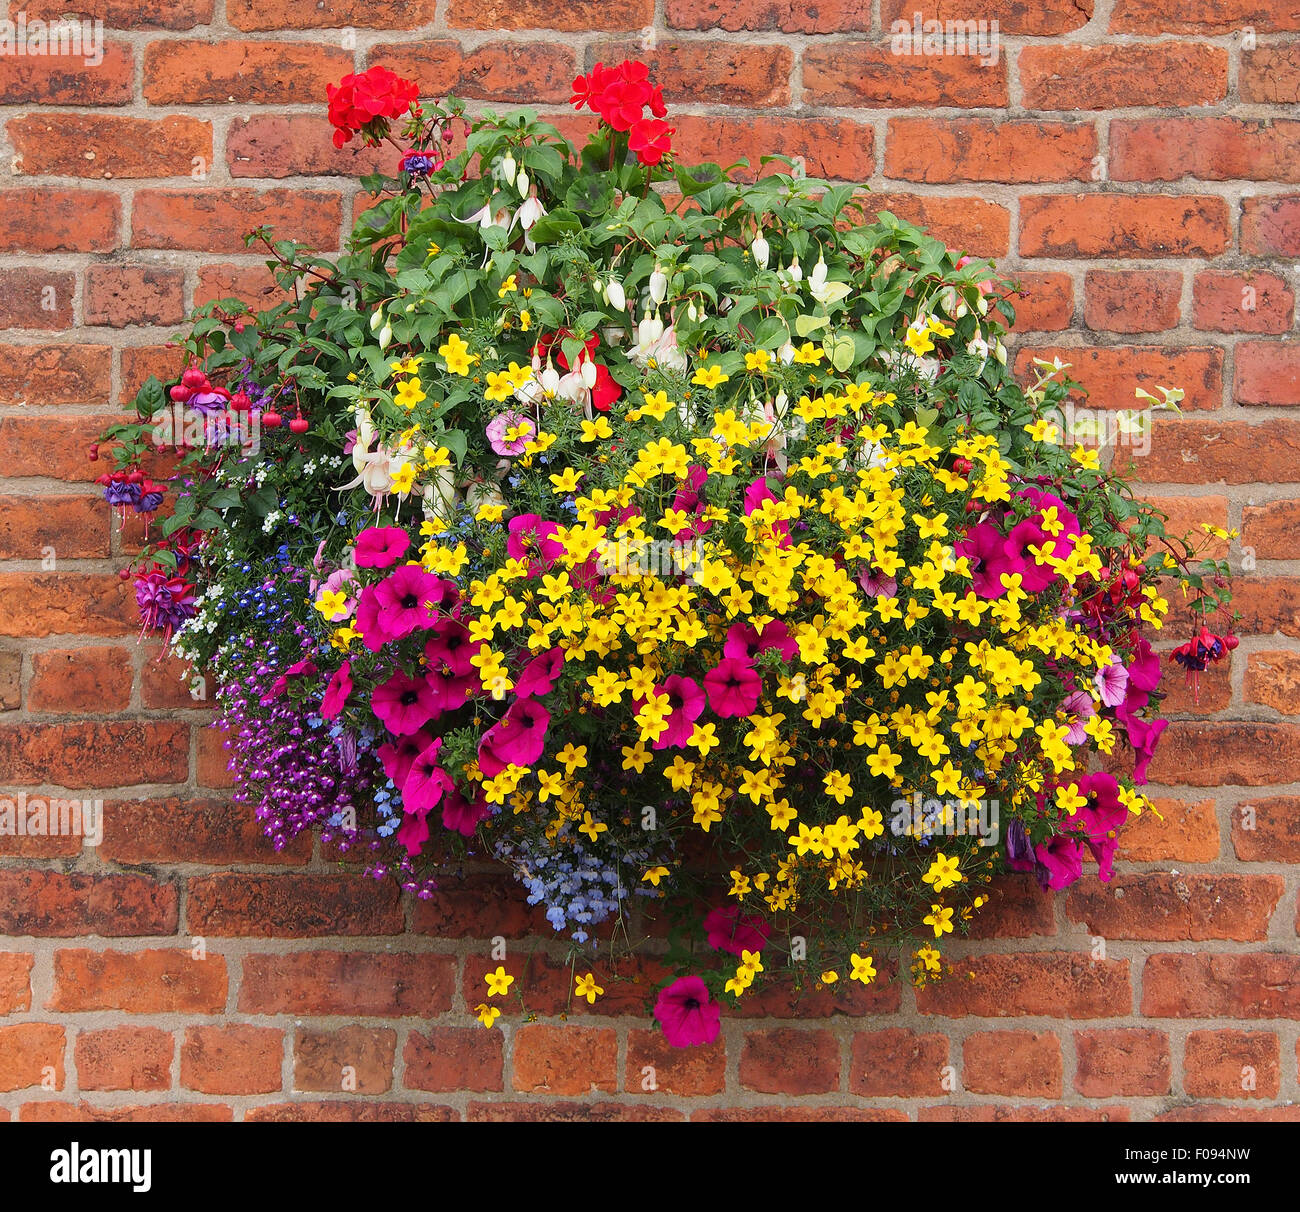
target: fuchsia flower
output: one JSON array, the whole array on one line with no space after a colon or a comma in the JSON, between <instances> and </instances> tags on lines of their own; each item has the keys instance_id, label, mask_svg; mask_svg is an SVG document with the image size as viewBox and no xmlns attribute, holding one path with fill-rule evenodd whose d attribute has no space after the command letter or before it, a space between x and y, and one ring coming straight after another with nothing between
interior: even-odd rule
<instances>
[{"instance_id":1,"label":"fuchsia flower","mask_svg":"<svg viewBox=\"0 0 1300 1212\"><path fill-rule=\"evenodd\" d=\"M749 661L726 656L704 677L704 687L707 692L709 705L721 717L748 716L756 710L762 687L762 678Z\"/></svg>"},{"instance_id":2,"label":"fuchsia flower","mask_svg":"<svg viewBox=\"0 0 1300 1212\"><path fill-rule=\"evenodd\" d=\"M707 1045L717 1039L720 1033L721 1006L710 1001L709 993L702 979L696 976L688 976L679 979L661 990L654 1008L654 1017L660 1023L666 1040L672 1047Z\"/></svg>"},{"instance_id":3,"label":"fuchsia flower","mask_svg":"<svg viewBox=\"0 0 1300 1212\"><path fill-rule=\"evenodd\" d=\"M756 953L767 943L771 929L760 915L742 915L738 906L728 905L713 909L706 917L703 923L709 946L739 956L745 949Z\"/></svg>"},{"instance_id":4,"label":"fuchsia flower","mask_svg":"<svg viewBox=\"0 0 1300 1212\"><path fill-rule=\"evenodd\" d=\"M550 714L537 700L517 698L500 721L487 731L480 740L478 751L479 766L487 777L492 778L508 765L529 766L542 755L551 718Z\"/></svg>"},{"instance_id":5,"label":"fuchsia flower","mask_svg":"<svg viewBox=\"0 0 1300 1212\"><path fill-rule=\"evenodd\" d=\"M396 527L371 527L357 535L354 552L354 559L357 566L364 567L387 568L403 556L410 545L410 537L404 529Z\"/></svg>"},{"instance_id":6,"label":"fuchsia flower","mask_svg":"<svg viewBox=\"0 0 1300 1212\"><path fill-rule=\"evenodd\" d=\"M705 693L694 680L673 674L665 680L660 690L668 696L671 709L667 722L668 726L654 743L653 748L659 750L669 747L684 747L692 734L694 723L705 710Z\"/></svg>"},{"instance_id":7,"label":"fuchsia flower","mask_svg":"<svg viewBox=\"0 0 1300 1212\"><path fill-rule=\"evenodd\" d=\"M335 719L341 712L353 688L350 670L351 661L345 661L330 679L322 699L320 710L322 718L328 721Z\"/></svg>"},{"instance_id":8,"label":"fuchsia flower","mask_svg":"<svg viewBox=\"0 0 1300 1212\"><path fill-rule=\"evenodd\" d=\"M397 672L375 689L371 698L371 707L376 717L382 721L391 733L400 736L416 733L438 713L438 702L433 688L425 678L411 678L401 672Z\"/></svg>"}]
</instances>

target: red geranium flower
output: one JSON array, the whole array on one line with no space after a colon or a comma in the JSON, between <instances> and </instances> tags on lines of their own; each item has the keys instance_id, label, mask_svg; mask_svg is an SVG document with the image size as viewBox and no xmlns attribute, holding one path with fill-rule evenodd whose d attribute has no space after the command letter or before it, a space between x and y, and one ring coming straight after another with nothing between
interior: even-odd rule
<instances>
[{"instance_id":1,"label":"red geranium flower","mask_svg":"<svg viewBox=\"0 0 1300 1212\"><path fill-rule=\"evenodd\" d=\"M636 153L639 161L647 165L657 165L665 155L671 152L671 138L676 128L669 127L667 123L658 119L641 119L632 126L629 141L629 149Z\"/></svg>"},{"instance_id":2,"label":"red geranium flower","mask_svg":"<svg viewBox=\"0 0 1300 1212\"><path fill-rule=\"evenodd\" d=\"M418 101L419 89L416 84L381 66L375 66L363 73L345 75L338 85L327 85L328 117L335 129L333 137L334 145L340 148L357 133L364 133L370 142L377 143L387 131L387 120L401 118Z\"/></svg>"}]
</instances>

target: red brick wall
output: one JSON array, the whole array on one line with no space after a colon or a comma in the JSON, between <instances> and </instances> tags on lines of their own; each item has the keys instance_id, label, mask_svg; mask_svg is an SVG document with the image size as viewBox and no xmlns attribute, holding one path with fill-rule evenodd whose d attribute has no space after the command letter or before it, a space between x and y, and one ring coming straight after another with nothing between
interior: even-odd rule
<instances>
[{"instance_id":1,"label":"red brick wall","mask_svg":"<svg viewBox=\"0 0 1300 1212\"><path fill-rule=\"evenodd\" d=\"M1300 830L1300 564L1291 545L1300 513L1300 347L1293 338L1300 231L1300 9L1282 0L1005 0L939 7L946 18L999 20L999 59L891 56L881 28L936 0L578 0L84 0L109 26L102 65L0 56L0 330L0 790L104 797L105 841L0 839L0 1117L558 1117L1191 1118L1296 1116L1300 969L1296 920ZM160 347L189 305L234 290L256 298L266 277L239 237L254 222L334 250L355 207L354 157L331 148L322 102L325 83L376 60L478 102L530 102L560 114L576 68L624 53L651 58L688 154L803 153L811 174L870 180L881 205L1019 273L1026 284L1016 358L1062 353L1103 405L1131 406L1135 384L1184 386L1187 417L1159 419L1151 454L1134 465L1180 521L1204 518L1243 531L1231 550L1245 624L1230 670L1209 676L1198 704L1171 679L1173 723L1152 770L1165 817L1130 829L1118 879L1050 900L1011 884L948 980L922 993L887 986L793 1006L777 993L753 1002L712 1048L670 1054L622 984L564 1020L568 970L544 964L526 981L538 1019L486 1032L472 1020L492 934L506 936L513 971L548 929L491 878L413 907L299 844L277 857L226 803L223 753L171 666L135 643L127 588L114 575L134 535L113 532L82 449L149 370L172 367Z\"/></svg>"}]
</instances>

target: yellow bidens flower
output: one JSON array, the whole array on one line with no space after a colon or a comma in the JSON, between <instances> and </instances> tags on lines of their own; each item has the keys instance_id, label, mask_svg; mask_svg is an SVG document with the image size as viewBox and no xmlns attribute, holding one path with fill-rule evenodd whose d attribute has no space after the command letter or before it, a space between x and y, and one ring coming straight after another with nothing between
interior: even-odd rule
<instances>
[{"instance_id":1,"label":"yellow bidens flower","mask_svg":"<svg viewBox=\"0 0 1300 1212\"><path fill-rule=\"evenodd\" d=\"M922 879L924 883L931 885L936 893L940 892L961 882L964 878L958 869L958 859L948 857L942 852L937 852L929 869Z\"/></svg>"},{"instance_id":2,"label":"yellow bidens flower","mask_svg":"<svg viewBox=\"0 0 1300 1212\"><path fill-rule=\"evenodd\" d=\"M501 1012L499 1007L489 1005L485 1003L481 1003L475 1007L477 1017L485 1028L490 1028L494 1025L496 1020L500 1016Z\"/></svg>"},{"instance_id":3,"label":"yellow bidens flower","mask_svg":"<svg viewBox=\"0 0 1300 1212\"><path fill-rule=\"evenodd\" d=\"M467 376L472 364L472 360L468 352L469 348L467 343L456 333L451 333L447 338L446 342L438 348L438 353L443 357L446 370L457 375Z\"/></svg>"},{"instance_id":4,"label":"yellow bidens flower","mask_svg":"<svg viewBox=\"0 0 1300 1212\"><path fill-rule=\"evenodd\" d=\"M729 376L722 371L717 364L697 369L690 382L712 389L729 380Z\"/></svg>"},{"instance_id":5,"label":"yellow bidens flower","mask_svg":"<svg viewBox=\"0 0 1300 1212\"><path fill-rule=\"evenodd\" d=\"M516 978L506 972L504 967L499 965L494 972L487 973L484 979L488 988L489 996L503 996L507 994L511 985Z\"/></svg>"},{"instance_id":6,"label":"yellow bidens flower","mask_svg":"<svg viewBox=\"0 0 1300 1212\"><path fill-rule=\"evenodd\" d=\"M868 956L864 957L854 952L850 957L851 968L850 979L856 980L865 985L871 983L875 978L877 974L872 957Z\"/></svg>"},{"instance_id":7,"label":"yellow bidens flower","mask_svg":"<svg viewBox=\"0 0 1300 1212\"><path fill-rule=\"evenodd\" d=\"M579 997L585 997L589 1004L594 1004L598 996L604 993L604 988L598 985L592 973L589 972L575 980L575 994Z\"/></svg>"}]
</instances>

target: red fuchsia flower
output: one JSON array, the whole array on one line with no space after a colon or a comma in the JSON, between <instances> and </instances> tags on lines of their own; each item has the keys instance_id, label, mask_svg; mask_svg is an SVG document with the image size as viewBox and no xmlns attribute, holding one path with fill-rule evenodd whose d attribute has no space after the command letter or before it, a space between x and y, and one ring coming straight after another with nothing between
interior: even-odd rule
<instances>
[{"instance_id":1,"label":"red fuchsia flower","mask_svg":"<svg viewBox=\"0 0 1300 1212\"><path fill-rule=\"evenodd\" d=\"M555 647L529 661L522 670L515 686L515 692L518 698L540 697L550 693L564 663L564 649Z\"/></svg>"},{"instance_id":2,"label":"red fuchsia flower","mask_svg":"<svg viewBox=\"0 0 1300 1212\"><path fill-rule=\"evenodd\" d=\"M396 672L374 690L371 697L371 709L392 734L400 736L416 733L439 712L439 703L434 689L425 678L412 678L400 672Z\"/></svg>"},{"instance_id":3,"label":"red fuchsia flower","mask_svg":"<svg viewBox=\"0 0 1300 1212\"><path fill-rule=\"evenodd\" d=\"M402 787L416 758L429 747L433 739L425 730L407 736L393 737L375 751L385 772L398 788Z\"/></svg>"},{"instance_id":4,"label":"red fuchsia flower","mask_svg":"<svg viewBox=\"0 0 1300 1212\"><path fill-rule=\"evenodd\" d=\"M360 567L387 568L403 556L410 545L410 537L404 529L396 527L371 527L357 535L354 551L354 561Z\"/></svg>"},{"instance_id":5,"label":"red fuchsia flower","mask_svg":"<svg viewBox=\"0 0 1300 1212\"><path fill-rule=\"evenodd\" d=\"M377 143L388 131L388 119L402 118L418 100L420 90L416 84L381 66L374 66L363 73L345 75L339 84L326 86L329 122L336 128L333 135L334 147L341 148L357 133L363 133L369 143Z\"/></svg>"},{"instance_id":6,"label":"red fuchsia flower","mask_svg":"<svg viewBox=\"0 0 1300 1212\"><path fill-rule=\"evenodd\" d=\"M1117 834L1127 819L1128 811L1119 798L1119 785L1114 776L1105 772L1096 772L1076 779L1080 793L1088 797L1088 803L1077 811L1073 820L1086 835L1086 844L1099 866L1099 879L1106 883L1113 877L1113 860L1118 847Z\"/></svg>"},{"instance_id":7,"label":"red fuchsia flower","mask_svg":"<svg viewBox=\"0 0 1300 1212\"><path fill-rule=\"evenodd\" d=\"M529 766L539 758L544 750L546 737L551 718L550 713L536 699L516 699L503 718L482 736L478 750L479 767L488 778L493 777L508 765Z\"/></svg>"},{"instance_id":8,"label":"red fuchsia flower","mask_svg":"<svg viewBox=\"0 0 1300 1212\"><path fill-rule=\"evenodd\" d=\"M161 631L168 636L195 613L196 607L195 587L178 576L171 576L156 568L135 577L135 593L143 629Z\"/></svg>"},{"instance_id":9,"label":"red fuchsia flower","mask_svg":"<svg viewBox=\"0 0 1300 1212\"><path fill-rule=\"evenodd\" d=\"M542 519L538 514L521 514L510 519L507 526L507 555L514 559L527 562L528 575L535 576L550 570L556 561L565 551L564 545L552 537L559 529L558 524Z\"/></svg>"},{"instance_id":10,"label":"red fuchsia flower","mask_svg":"<svg viewBox=\"0 0 1300 1212\"><path fill-rule=\"evenodd\" d=\"M770 928L760 915L742 915L738 906L729 905L713 909L706 917L703 924L709 946L739 956L744 951L758 952L766 943L770 934Z\"/></svg>"},{"instance_id":11,"label":"red fuchsia flower","mask_svg":"<svg viewBox=\"0 0 1300 1212\"><path fill-rule=\"evenodd\" d=\"M798 651L798 645L785 623L779 620L773 620L767 623L760 634L752 624L733 623L726 634L723 652L723 656L751 662L760 654L772 650L778 651L785 662L793 661Z\"/></svg>"},{"instance_id":12,"label":"red fuchsia flower","mask_svg":"<svg viewBox=\"0 0 1300 1212\"><path fill-rule=\"evenodd\" d=\"M407 173L414 177L426 177L442 168L447 159L434 149L412 149L406 150L399 163L399 171Z\"/></svg>"},{"instance_id":13,"label":"red fuchsia flower","mask_svg":"<svg viewBox=\"0 0 1300 1212\"><path fill-rule=\"evenodd\" d=\"M678 675L673 675L664 680L661 691L668 696L671 711L667 721L667 727L654 742L653 749L660 750L670 747L684 747L692 734L694 723L704 712L706 703L704 692L694 680Z\"/></svg>"},{"instance_id":14,"label":"red fuchsia flower","mask_svg":"<svg viewBox=\"0 0 1300 1212\"><path fill-rule=\"evenodd\" d=\"M596 378L590 394L592 407L599 411L608 411L611 405L621 397L622 389L613 378L606 364L595 361L595 353L599 346L599 337L594 334L585 340L585 355L580 355L579 360L589 359L594 366ZM574 370L563 350L562 340L574 336L568 329L561 329L552 335L540 337L534 347L534 355L543 359L552 353L559 366L566 371Z\"/></svg>"},{"instance_id":15,"label":"red fuchsia flower","mask_svg":"<svg viewBox=\"0 0 1300 1212\"><path fill-rule=\"evenodd\" d=\"M353 684L350 671L350 661L345 661L341 667L335 672L328 683L321 702L320 712L323 719L331 721L340 714L353 688Z\"/></svg>"},{"instance_id":16,"label":"red fuchsia flower","mask_svg":"<svg viewBox=\"0 0 1300 1212\"><path fill-rule=\"evenodd\" d=\"M660 1024L667 1042L674 1047L696 1046L710 1044L719 1037L721 1009L719 1005L710 1001L709 993L702 979L696 976L688 976L679 979L660 991L653 1013L655 1018Z\"/></svg>"},{"instance_id":17,"label":"red fuchsia flower","mask_svg":"<svg viewBox=\"0 0 1300 1212\"><path fill-rule=\"evenodd\" d=\"M1221 659L1238 646L1238 638L1231 634L1220 636L1211 632L1206 624L1202 626L1197 634L1170 654L1172 660L1183 666L1187 672L1188 685L1198 685L1197 675Z\"/></svg>"},{"instance_id":18,"label":"red fuchsia flower","mask_svg":"<svg viewBox=\"0 0 1300 1212\"><path fill-rule=\"evenodd\" d=\"M762 687L762 679L750 662L731 657L725 657L704 677L704 687L707 692L709 705L715 713L724 718L750 715L756 710Z\"/></svg>"},{"instance_id":19,"label":"red fuchsia flower","mask_svg":"<svg viewBox=\"0 0 1300 1212\"><path fill-rule=\"evenodd\" d=\"M968 529L964 537L954 544L955 557L967 559L973 576L972 589L980 598L997 599L1007 592L1001 580L1002 573L1023 573L1023 561L1015 561L1008 555L1006 538L993 522L983 521Z\"/></svg>"},{"instance_id":20,"label":"red fuchsia flower","mask_svg":"<svg viewBox=\"0 0 1300 1212\"><path fill-rule=\"evenodd\" d=\"M362 591L358 604L356 622L368 650L378 651L385 643L403 638L418 629L427 629L437 621L439 608L456 599L458 592L454 584L427 572L417 564L406 564L399 567L383 581Z\"/></svg>"},{"instance_id":21,"label":"red fuchsia flower","mask_svg":"<svg viewBox=\"0 0 1300 1212\"><path fill-rule=\"evenodd\" d=\"M676 130L665 122L657 119L643 119L634 123L631 129L629 139L629 149L636 154L639 162L648 166L658 165L665 156L672 151L671 139Z\"/></svg>"},{"instance_id":22,"label":"red fuchsia flower","mask_svg":"<svg viewBox=\"0 0 1300 1212\"><path fill-rule=\"evenodd\" d=\"M454 790L443 801L442 823L446 829L457 832L466 837L472 836L479 823L491 817L491 810L485 801L477 800L471 803L458 791Z\"/></svg>"}]
</instances>

